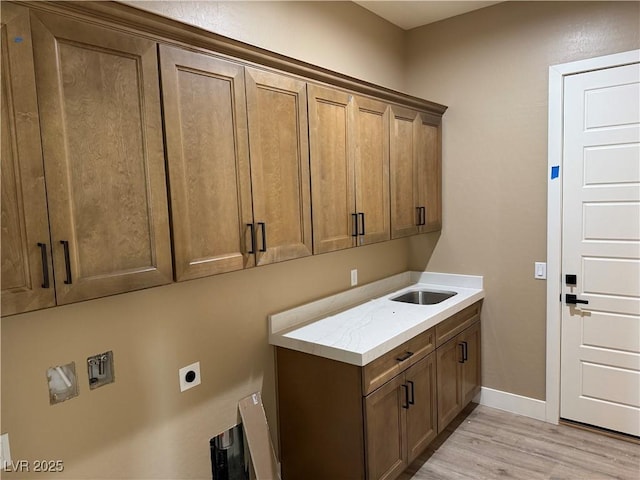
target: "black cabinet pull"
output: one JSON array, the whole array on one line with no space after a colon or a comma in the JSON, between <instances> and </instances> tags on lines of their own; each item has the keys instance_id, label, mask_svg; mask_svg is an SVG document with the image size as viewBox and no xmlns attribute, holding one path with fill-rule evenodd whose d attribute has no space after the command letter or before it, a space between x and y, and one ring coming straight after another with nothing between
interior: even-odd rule
<instances>
[{"instance_id":1,"label":"black cabinet pull","mask_svg":"<svg viewBox=\"0 0 640 480\"><path fill-rule=\"evenodd\" d=\"M468 359L468 343L465 341L462 342L463 348L463 360L465 363Z\"/></svg>"},{"instance_id":2,"label":"black cabinet pull","mask_svg":"<svg viewBox=\"0 0 640 480\"><path fill-rule=\"evenodd\" d=\"M404 398L405 402L402 406L402 408L408 409L410 404L409 401L409 390L407 385L403 383L402 387L404 390Z\"/></svg>"},{"instance_id":3,"label":"black cabinet pull","mask_svg":"<svg viewBox=\"0 0 640 480\"><path fill-rule=\"evenodd\" d=\"M581 304L587 304L590 302L587 300L578 299L576 295L574 294L566 294L566 304L574 304L572 305Z\"/></svg>"},{"instance_id":4,"label":"black cabinet pull","mask_svg":"<svg viewBox=\"0 0 640 480\"><path fill-rule=\"evenodd\" d=\"M418 208L420 208L420 225L422 226L426 225L426 207L423 206Z\"/></svg>"},{"instance_id":5,"label":"black cabinet pull","mask_svg":"<svg viewBox=\"0 0 640 480\"><path fill-rule=\"evenodd\" d=\"M396 358L397 361L402 362L406 360L411 357L414 353L409 351L408 351L401 355L401 356Z\"/></svg>"},{"instance_id":6,"label":"black cabinet pull","mask_svg":"<svg viewBox=\"0 0 640 480\"><path fill-rule=\"evenodd\" d=\"M411 405L415 404L415 400L414 383L413 381L407 381L411 388L410 389L410 394L408 402L410 406Z\"/></svg>"},{"instance_id":7,"label":"black cabinet pull","mask_svg":"<svg viewBox=\"0 0 640 480\"><path fill-rule=\"evenodd\" d=\"M464 342L458 344L458 345L460 348L460 358L458 361L458 363L464 363L465 361L465 351L464 353L465 348L464 346Z\"/></svg>"},{"instance_id":8,"label":"black cabinet pull","mask_svg":"<svg viewBox=\"0 0 640 480\"><path fill-rule=\"evenodd\" d=\"M355 212L351 214L352 218L352 237L357 237L358 235L358 216Z\"/></svg>"},{"instance_id":9,"label":"black cabinet pull","mask_svg":"<svg viewBox=\"0 0 640 480\"><path fill-rule=\"evenodd\" d=\"M42 243L37 243L37 245L41 250L42 267L43 279L42 288L50 288L49 278L47 253L46 244Z\"/></svg>"},{"instance_id":10,"label":"black cabinet pull","mask_svg":"<svg viewBox=\"0 0 640 480\"><path fill-rule=\"evenodd\" d=\"M59 241L63 245L64 253L65 264L66 274L66 278L63 283L68 285L72 284L72 276L70 260L69 242L64 240Z\"/></svg>"},{"instance_id":11,"label":"black cabinet pull","mask_svg":"<svg viewBox=\"0 0 640 480\"><path fill-rule=\"evenodd\" d=\"M266 226L265 222L258 222L258 226L259 224L261 228L262 238L262 246L259 251L261 252L265 252L267 251L266 240Z\"/></svg>"},{"instance_id":12,"label":"black cabinet pull","mask_svg":"<svg viewBox=\"0 0 640 480\"><path fill-rule=\"evenodd\" d=\"M362 212L358 213L358 215L360 219L360 224L361 230L359 231L359 235L365 235L365 214Z\"/></svg>"},{"instance_id":13,"label":"black cabinet pull","mask_svg":"<svg viewBox=\"0 0 640 480\"><path fill-rule=\"evenodd\" d=\"M252 254L256 253L255 250L255 231L254 224L252 223L247 223L246 226L249 227L250 231L251 242L251 246L247 253Z\"/></svg>"}]
</instances>

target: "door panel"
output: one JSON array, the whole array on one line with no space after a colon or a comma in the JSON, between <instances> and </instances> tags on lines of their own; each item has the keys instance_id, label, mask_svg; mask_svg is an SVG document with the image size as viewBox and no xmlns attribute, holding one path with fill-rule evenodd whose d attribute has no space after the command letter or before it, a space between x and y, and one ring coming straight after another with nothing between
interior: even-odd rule
<instances>
[{"instance_id":1,"label":"door panel","mask_svg":"<svg viewBox=\"0 0 640 480\"><path fill-rule=\"evenodd\" d=\"M2 226L1 249L2 315L8 315L55 305L55 300L46 196L32 49L29 14L27 9L6 2L2 5L1 56L1 124ZM43 265L42 248L46 249L46 265Z\"/></svg>"},{"instance_id":2,"label":"door panel","mask_svg":"<svg viewBox=\"0 0 640 480\"><path fill-rule=\"evenodd\" d=\"M156 50L154 42L44 13L32 13L36 74L42 133L58 305L170 282L172 270L169 237Z\"/></svg>"},{"instance_id":3,"label":"door panel","mask_svg":"<svg viewBox=\"0 0 640 480\"><path fill-rule=\"evenodd\" d=\"M583 203L584 229L584 240L626 241L640 241L640 203ZM614 219L614 222L608 222L609 219Z\"/></svg>"},{"instance_id":4,"label":"door panel","mask_svg":"<svg viewBox=\"0 0 640 480\"><path fill-rule=\"evenodd\" d=\"M384 103L360 97L356 97L355 101L357 138L357 145L355 159L355 180L356 202L355 211L364 215L359 217L359 222L364 223L359 225L360 232L364 230L365 234L358 237L359 244L368 244L390 239L389 169L389 107Z\"/></svg>"},{"instance_id":5,"label":"door panel","mask_svg":"<svg viewBox=\"0 0 640 480\"><path fill-rule=\"evenodd\" d=\"M640 182L640 162L637 161L640 156L640 144L636 143L629 144L610 145L588 148L585 149L584 156L584 186L615 184L631 184Z\"/></svg>"},{"instance_id":6,"label":"door panel","mask_svg":"<svg viewBox=\"0 0 640 480\"><path fill-rule=\"evenodd\" d=\"M289 77L248 68L246 74L251 170L254 220L259 228L261 221L265 227L257 229L257 264L261 265L311 255L312 251L307 108L306 83Z\"/></svg>"},{"instance_id":7,"label":"door panel","mask_svg":"<svg viewBox=\"0 0 640 480\"><path fill-rule=\"evenodd\" d=\"M564 291L590 303L563 306L562 321L561 375L561 417L634 435L640 435L640 339L640 224L639 215L640 195L638 149L640 138L640 66L636 64L569 76L565 79L563 177L563 274L577 274L577 286L567 285Z\"/></svg>"},{"instance_id":8,"label":"door panel","mask_svg":"<svg viewBox=\"0 0 640 480\"><path fill-rule=\"evenodd\" d=\"M355 245L353 214L355 210L353 159L354 154L353 135L353 97L346 93L309 84L308 90L309 98L309 130L313 216L314 253L322 253L351 247Z\"/></svg>"},{"instance_id":9,"label":"door panel","mask_svg":"<svg viewBox=\"0 0 640 480\"><path fill-rule=\"evenodd\" d=\"M253 222L249 168L246 106L244 92L244 70L242 66L205 55L162 45L160 49L168 164L170 183L176 274L177 281L236 270L253 266L255 257L248 253L252 249L249 225Z\"/></svg>"}]
</instances>

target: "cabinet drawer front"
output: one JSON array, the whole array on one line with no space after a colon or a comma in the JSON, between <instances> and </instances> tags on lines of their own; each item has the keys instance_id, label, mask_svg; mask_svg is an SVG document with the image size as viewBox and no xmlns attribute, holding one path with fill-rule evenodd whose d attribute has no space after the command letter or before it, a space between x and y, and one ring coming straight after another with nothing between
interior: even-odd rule
<instances>
[{"instance_id":1,"label":"cabinet drawer front","mask_svg":"<svg viewBox=\"0 0 640 480\"><path fill-rule=\"evenodd\" d=\"M436 346L438 347L443 344L456 335L464 330L480 318L481 302L480 301L472 305L455 314L435 327Z\"/></svg>"},{"instance_id":2,"label":"cabinet drawer front","mask_svg":"<svg viewBox=\"0 0 640 480\"><path fill-rule=\"evenodd\" d=\"M378 388L395 376L416 363L434 350L435 346L434 341L434 329L432 328L416 336L363 367L363 395L366 395Z\"/></svg>"}]
</instances>

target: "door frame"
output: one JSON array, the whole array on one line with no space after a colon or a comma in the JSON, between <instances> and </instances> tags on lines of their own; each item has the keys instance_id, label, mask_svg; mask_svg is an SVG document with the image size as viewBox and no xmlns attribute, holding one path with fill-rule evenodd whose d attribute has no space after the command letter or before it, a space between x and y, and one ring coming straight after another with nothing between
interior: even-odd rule
<instances>
[{"instance_id":1,"label":"door frame","mask_svg":"<svg viewBox=\"0 0 640 480\"><path fill-rule=\"evenodd\" d=\"M560 417L560 360L562 304L560 300L562 292L562 218L563 126L564 78L570 75L631 64L640 62L640 49L551 66L549 70L548 156L547 223L547 294L546 317L546 389L545 418L548 423L558 424Z\"/></svg>"}]
</instances>

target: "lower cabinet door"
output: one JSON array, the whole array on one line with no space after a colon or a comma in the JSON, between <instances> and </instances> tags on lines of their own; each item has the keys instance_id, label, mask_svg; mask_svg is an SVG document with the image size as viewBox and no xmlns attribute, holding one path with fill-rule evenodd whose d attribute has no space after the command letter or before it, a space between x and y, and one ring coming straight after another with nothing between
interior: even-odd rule
<instances>
[{"instance_id":1,"label":"lower cabinet door","mask_svg":"<svg viewBox=\"0 0 640 480\"><path fill-rule=\"evenodd\" d=\"M367 480L390 480L395 478L407 467L406 456L407 448L405 430L408 401L407 387L404 381L404 375L399 375L365 397L365 425L367 476Z\"/></svg>"},{"instance_id":2,"label":"lower cabinet door","mask_svg":"<svg viewBox=\"0 0 640 480\"><path fill-rule=\"evenodd\" d=\"M436 402L436 369L435 354L432 353L406 371L405 376L405 383L409 391L409 407L406 412L407 451L409 464L420 455L437 435Z\"/></svg>"},{"instance_id":3,"label":"lower cabinet door","mask_svg":"<svg viewBox=\"0 0 640 480\"><path fill-rule=\"evenodd\" d=\"M461 377L462 405L463 407L473 400L475 396L479 391L481 383L480 341L480 323L476 323L460 335L460 343L462 343L464 351L464 362L461 366Z\"/></svg>"},{"instance_id":4,"label":"lower cabinet door","mask_svg":"<svg viewBox=\"0 0 640 480\"><path fill-rule=\"evenodd\" d=\"M462 409L461 396L461 380L459 372L459 366L463 361L463 356L462 345L458 340L459 337L455 337L436 349L437 361L437 393L438 433L442 432L444 429L455 417Z\"/></svg>"}]
</instances>

